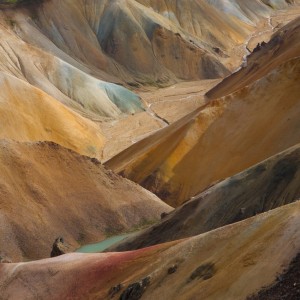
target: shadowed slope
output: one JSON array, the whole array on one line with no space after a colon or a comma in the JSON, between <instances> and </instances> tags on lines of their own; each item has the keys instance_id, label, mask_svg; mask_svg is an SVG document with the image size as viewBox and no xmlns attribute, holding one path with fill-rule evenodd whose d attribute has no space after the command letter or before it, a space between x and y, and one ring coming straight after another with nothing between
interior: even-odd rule
<instances>
[{"instance_id":1,"label":"shadowed slope","mask_svg":"<svg viewBox=\"0 0 300 300\"><path fill-rule=\"evenodd\" d=\"M227 70L218 60L218 56L208 47L193 42L193 38L181 28L179 24L175 24L168 19L154 12L152 8L144 6L133 0L121 1L101 1L89 0L84 2L68 0L58 4L54 1L46 2L37 12L37 25L45 36L54 43L57 47L77 60L91 66L92 72L95 67L103 72L114 76L125 82L133 85L144 84L153 84L158 85L173 82L178 78L185 79L218 77L228 74ZM24 34L24 38L30 42L30 37ZM206 66L211 66L211 70L205 71ZM63 15L64 23L58 15ZM57 5L59 5L60 13L57 12ZM54 32L52 24L56 24ZM184 7L184 10L189 10L189 7ZM63 30L66 25L69 30ZM93 57L88 53L94 53ZM48 18L44 18L45 13ZM193 67L189 71L188 67ZM174 47L178 48L176 52Z\"/></svg>"},{"instance_id":2,"label":"shadowed slope","mask_svg":"<svg viewBox=\"0 0 300 300\"><path fill-rule=\"evenodd\" d=\"M229 96L210 102L204 107L166 128L129 148L107 162L107 166L149 189L159 195L165 201L173 205L179 205L194 195L200 192L217 180L228 177L299 142L299 98L300 88L299 84L300 60L295 59L285 63L262 79L247 87Z\"/></svg>"},{"instance_id":3,"label":"shadowed slope","mask_svg":"<svg viewBox=\"0 0 300 300\"><path fill-rule=\"evenodd\" d=\"M271 286L264 288L256 295L251 296L246 300L280 300L285 298L292 299L298 299L300 296L300 292L299 288L300 282L300 253L294 259L289 266L287 271L283 271L285 272L277 277L275 282Z\"/></svg>"},{"instance_id":4,"label":"shadowed slope","mask_svg":"<svg viewBox=\"0 0 300 300\"><path fill-rule=\"evenodd\" d=\"M0 166L1 170L0 183L0 201L1 205L0 222L0 252L16 261L49 257L52 244L57 236L63 236L73 249L80 245L98 241L109 235L127 231L159 218L161 213L171 209L151 193L105 169L97 160L82 156L53 143L21 143L2 141L0 145Z\"/></svg>"},{"instance_id":5,"label":"shadowed slope","mask_svg":"<svg viewBox=\"0 0 300 300\"><path fill-rule=\"evenodd\" d=\"M177 209L167 216L159 223L134 236L123 241L118 245L114 246L106 251L123 251L136 249L192 236L242 220L292 202L300 198L300 145L297 145L246 170L215 185L202 193L198 195L181 207Z\"/></svg>"},{"instance_id":6,"label":"shadowed slope","mask_svg":"<svg viewBox=\"0 0 300 300\"><path fill-rule=\"evenodd\" d=\"M106 133L107 139L114 139L118 135L129 136L125 146L106 146L105 157L109 158L137 140L133 133L128 133L125 128L136 122L139 139L166 125L164 113L166 102L157 107L144 107L138 96L121 85L131 88L168 85L183 80L195 80L209 78L219 78L229 74L228 69L235 69L240 63L245 51L244 42L255 32L265 24L270 14L277 13L278 8L287 7L284 0L276 1L282 5L271 8L260 1L248 3L233 0L216 5L215 1L165 1L103 0L71 0L61 1L50 0L35 4L0 10L0 71L14 76L40 89L55 99L84 116L100 123L101 128L113 128ZM170 108L171 116L178 116L177 112L186 113L197 107L199 102L191 102L189 96ZM128 117L128 121L123 122L126 116L141 113L136 117Z\"/></svg>"},{"instance_id":7,"label":"shadowed slope","mask_svg":"<svg viewBox=\"0 0 300 300\"><path fill-rule=\"evenodd\" d=\"M37 296L46 300L66 299L70 298L83 299L111 299L114 292L116 300L130 284L140 282L144 279L145 288L141 288L141 284L135 284L137 294L143 295L142 299L208 299L241 300L274 281L277 273L282 271L299 251L300 245L300 234L298 229L300 224L300 203L293 204L227 227L185 240L136 251L121 253L93 254L86 255L80 254L69 254L57 258L22 264L0 264L0 291L3 299Z\"/></svg>"}]
</instances>

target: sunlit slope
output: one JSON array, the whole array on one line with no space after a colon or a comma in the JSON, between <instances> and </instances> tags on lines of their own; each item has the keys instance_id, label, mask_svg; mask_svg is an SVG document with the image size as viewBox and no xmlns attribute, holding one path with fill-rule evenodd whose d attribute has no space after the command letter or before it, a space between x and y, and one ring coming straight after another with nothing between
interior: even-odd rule
<instances>
[{"instance_id":1,"label":"sunlit slope","mask_svg":"<svg viewBox=\"0 0 300 300\"><path fill-rule=\"evenodd\" d=\"M251 31L253 26L262 18L266 18L273 12L276 7L272 8L264 4L263 1L253 1L249 2L232 0L228 1L220 0L195 0L197 1L190 0L184 1L166 0L162 1L156 0L136 0L139 2L155 10L175 24L179 25L187 32L205 42L209 45L221 47L222 50L226 52L232 49L233 45L241 43ZM287 7L287 3L283 0L278 0L282 4L281 8Z\"/></svg>"},{"instance_id":2,"label":"sunlit slope","mask_svg":"<svg viewBox=\"0 0 300 300\"><path fill-rule=\"evenodd\" d=\"M247 57L247 62L245 66L237 72L223 80L222 82L206 94L211 99L215 99L227 95L244 87L263 77L272 70L274 69L287 60L300 56L300 18L298 18L287 25L274 35L270 42L256 49L252 54Z\"/></svg>"},{"instance_id":3,"label":"sunlit slope","mask_svg":"<svg viewBox=\"0 0 300 300\"><path fill-rule=\"evenodd\" d=\"M105 141L100 129L97 125L90 121L73 112L57 101L40 90L17 78L0 72L0 87L1 91L0 96L0 138L5 139L13 139L19 141L52 141L74 150L79 153L93 157L101 158L101 152Z\"/></svg>"},{"instance_id":4,"label":"sunlit slope","mask_svg":"<svg viewBox=\"0 0 300 300\"><path fill-rule=\"evenodd\" d=\"M253 293L274 281L276 277L289 263L297 253L300 246L300 234L298 229L300 225L300 203L293 204L224 228L184 240L131 252L99 254L69 254L57 258L22 264L0 264L0 290L3 298L31 297L38 295L44 299L65 299L69 298L84 299L111 299L113 292L116 299L127 289L129 285L147 278L144 282L148 282L145 289L138 289L144 299L230 299L243 300ZM39 278L38 284L35 278Z\"/></svg>"},{"instance_id":5,"label":"sunlit slope","mask_svg":"<svg viewBox=\"0 0 300 300\"><path fill-rule=\"evenodd\" d=\"M14 261L20 261L24 259L36 259L49 257L54 240L60 236L64 237L65 241L71 245L70 252L80 245L98 241L110 235L135 229L159 218L161 213L170 210L168 206L152 194L135 184L124 179L105 169L97 160L79 155L72 151L50 142L26 143L3 141L0 144L0 201L1 205L0 222L0 246L1 256L8 257Z\"/></svg>"},{"instance_id":6,"label":"sunlit slope","mask_svg":"<svg viewBox=\"0 0 300 300\"><path fill-rule=\"evenodd\" d=\"M217 184L197 196L165 217L158 223L143 231L138 234L123 241L107 250L108 251L124 251L147 247L157 244L193 236L233 223L290 203L300 198L300 144L293 147Z\"/></svg>"},{"instance_id":7,"label":"sunlit slope","mask_svg":"<svg viewBox=\"0 0 300 300\"><path fill-rule=\"evenodd\" d=\"M178 77L184 79L201 78L210 76L219 77L227 73L226 68L218 62L218 58L211 50L195 45L177 24L174 24L166 18L154 12L152 8L143 6L133 0L123 1L100 1L90 0L85 2L68 0L63 2L47 1L37 9L34 21L34 27L37 27L44 38L33 41L41 47L48 46L44 45L48 39L58 48L76 60L85 64L98 76L105 78L107 74L127 83L135 85L140 83L147 84L162 84L174 81ZM28 23L23 17L21 28L32 28L32 22ZM23 30L22 38L31 43L33 39ZM187 69L194 64L199 67L192 70ZM208 71L204 70L207 65L213 67ZM175 44L178 50L174 52Z\"/></svg>"},{"instance_id":8,"label":"sunlit slope","mask_svg":"<svg viewBox=\"0 0 300 300\"><path fill-rule=\"evenodd\" d=\"M22 18L26 18L18 10L11 12L16 14L14 22L11 16L2 14L0 24L1 45L0 50L1 55L0 60L0 70L15 76L26 81L32 85L39 88L59 101L84 115L94 119L102 117L117 117L122 113L133 113L143 111L142 105L138 96L121 86L100 80L89 74L91 71L87 68L59 50L60 55L52 55L55 50L51 46L51 42L46 40L35 27L30 28ZM31 42L26 42L18 36L23 34L23 31L30 33ZM42 43L41 47L34 46L36 38ZM48 51L43 47L49 47Z\"/></svg>"},{"instance_id":9,"label":"sunlit slope","mask_svg":"<svg viewBox=\"0 0 300 300\"><path fill-rule=\"evenodd\" d=\"M294 59L285 63L263 78L231 95L209 102L206 106L156 134L134 145L107 162L107 166L144 186L157 194L168 203L178 206L216 181L233 175L299 142L300 130L298 114L300 108L299 99L300 87L299 83L300 59Z\"/></svg>"},{"instance_id":10,"label":"sunlit slope","mask_svg":"<svg viewBox=\"0 0 300 300\"><path fill-rule=\"evenodd\" d=\"M237 67L243 54L243 50L235 52L237 46L242 46L248 37L255 29L256 25L267 18L278 9L287 8L287 2L282 0L277 1L280 5L267 5L260 1L254 1L250 3L243 1L218 2L212 1L139 1L129 0L123 1L75 0L58 1L51 0L26 7L2 11L2 24L6 29L2 28L2 34L8 30L10 35L16 35L29 46L34 46L47 53L80 70L88 76L83 81L90 80L89 75L101 80L136 86L143 84L159 85L171 83L179 79L190 79L217 78L228 74L228 68ZM18 45L16 49L16 56L22 60L24 53L20 53ZM54 66L54 74L62 72L62 66ZM67 96L72 95L72 87L70 93L60 90ZM232 59L228 56L234 53L236 57ZM118 100L122 100L123 96L118 94ZM55 87L57 82L49 80ZM37 81L36 75L30 79ZM109 86L113 91L115 86ZM74 101L81 101L75 97Z\"/></svg>"},{"instance_id":11,"label":"sunlit slope","mask_svg":"<svg viewBox=\"0 0 300 300\"><path fill-rule=\"evenodd\" d=\"M4 9L0 11L0 71L8 73L28 82L81 114L94 120L100 120L104 118L117 118L124 114L134 114L145 110L139 97L128 89L145 85L158 86L167 85L182 80L193 80L223 77L238 66L245 52L244 43L263 21L278 10L287 7L286 1L280 0L276 2L280 5L268 5L259 0L249 3L234 1L218 3L214 1L140 1L128 0L124 1L74 0L59 1L50 0L35 2L29 5Z\"/></svg>"}]
</instances>

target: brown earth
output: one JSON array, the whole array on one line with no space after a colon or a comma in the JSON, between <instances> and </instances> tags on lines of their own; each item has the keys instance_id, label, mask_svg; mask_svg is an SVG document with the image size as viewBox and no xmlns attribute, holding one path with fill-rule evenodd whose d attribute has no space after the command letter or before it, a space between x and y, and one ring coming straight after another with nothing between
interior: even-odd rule
<instances>
[{"instance_id":1,"label":"brown earth","mask_svg":"<svg viewBox=\"0 0 300 300\"><path fill-rule=\"evenodd\" d=\"M300 204L297 202L235 224L188 239L130 252L118 253L90 254L69 254L60 256L56 258L21 264L0 264L0 292L3 300L9 299L40 298L47 300L70 299L118 299L122 294L129 293L129 286L134 285L135 294L142 295L142 299L180 299L243 300L263 287L272 283L278 274L285 269L300 250L300 234L298 229L300 224Z\"/></svg>"},{"instance_id":2,"label":"brown earth","mask_svg":"<svg viewBox=\"0 0 300 300\"><path fill-rule=\"evenodd\" d=\"M11 139L22 142L35 141L51 141L73 150L79 153L100 159L102 158L102 152L105 142L105 138L100 128L91 121L83 117L69 109L47 94L23 81L4 73L0 72L0 86L1 90L0 97L0 139Z\"/></svg>"},{"instance_id":3,"label":"brown earth","mask_svg":"<svg viewBox=\"0 0 300 300\"><path fill-rule=\"evenodd\" d=\"M98 160L79 155L56 144L47 142L31 143L21 143L1 140L0 145L0 163L1 167L0 184L0 204L1 208L0 217L0 255L7 256L14 261L19 261L29 259L37 259L49 257L54 240L61 235L72 247L71 251L83 244L99 241L107 236L132 230L143 226L158 219L161 213L171 209L156 197L137 185L116 175L112 172L105 169Z\"/></svg>"},{"instance_id":4,"label":"brown earth","mask_svg":"<svg viewBox=\"0 0 300 300\"><path fill-rule=\"evenodd\" d=\"M189 1L181 2L170 0L165 2L157 1L101 1L89 0L84 2L77 0L60 1L48 0L39 5L0 10L0 70L30 84L35 94L35 87L82 115L97 122L106 137L104 147L97 147L97 153L82 152L85 154L107 160L137 141L175 121L204 103L203 95L208 91L207 81L196 83L181 83L182 80L195 80L211 78L220 78L230 73L226 69L234 70L238 67L245 53L244 44L249 38L267 26L266 21L271 15L292 12L296 6L287 6L286 1L280 0L280 4L272 8L261 1L249 4L238 1L231 2L229 10L224 12L225 2L218 5L213 1ZM174 90L175 98L163 90L155 92L155 104L151 99L154 88L177 83ZM119 85L132 89L140 88L137 92L144 97L143 102L136 94ZM236 4L241 8L235 11ZM187 93L184 97L180 93ZM194 93L189 94L188 89Z\"/></svg>"},{"instance_id":5,"label":"brown earth","mask_svg":"<svg viewBox=\"0 0 300 300\"><path fill-rule=\"evenodd\" d=\"M299 198L299 92L300 65L299 54L299 18L278 31L286 22L295 19L299 13L299 1L271 0L189 0L185 1L165 0L69 0L63 1L47 0L43 4L0 9L0 139L0 217L0 299L140 299L245 299L284 276L278 293L284 296L296 273L297 260L293 262L289 273L283 273L300 250L300 209ZM155 245L148 248L123 253L69 254L48 260L54 241L63 243L71 251L83 244L94 243L111 236L139 229L157 221L162 216L162 221L121 244L129 249ZM109 159L107 166L153 191L167 202L179 207L174 211L150 192L105 168L100 162ZM298 292L296 283L289 296L294 297ZM266 292L272 295L278 291L276 285ZM17 262L40 259L44 260L9 264L10 260ZM275 32L269 43L256 47L256 43L267 42ZM247 48L254 51L246 60ZM233 75L218 83L233 71ZM242 70L236 71L242 62Z\"/></svg>"}]
</instances>

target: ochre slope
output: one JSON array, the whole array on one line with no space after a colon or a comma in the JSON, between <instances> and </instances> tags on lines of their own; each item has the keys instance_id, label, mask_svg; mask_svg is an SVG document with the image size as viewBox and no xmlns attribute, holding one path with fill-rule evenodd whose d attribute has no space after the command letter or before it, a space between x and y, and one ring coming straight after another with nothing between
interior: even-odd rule
<instances>
[{"instance_id":1,"label":"ochre slope","mask_svg":"<svg viewBox=\"0 0 300 300\"><path fill-rule=\"evenodd\" d=\"M189 237L196 235L242 220L292 202L300 199L300 144L293 147L215 185L197 196L165 217L161 222L150 227L110 248L106 251L124 251L142 248L157 244Z\"/></svg>"},{"instance_id":2,"label":"ochre slope","mask_svg":"<svg viewBox=\"0 0 300 300\"><path fill-rule=\"evenodd\" d=\"M99 254L70 254L61 256L57 258L21 264L0 264L0 291L3 299L40 297L46 300L67 299L111 299L112 288L116 287L115 299L119 298L129 285L148 277L148 284L141 299L206 299L243 300L258 290L274 281L277 275L285 268L300 250L300 234L298 229L300 225L300 202L292 204L249 219L245 221L188 239L131 252ZM119 284L124 285L119 292L117 288ZM175 272L168 271L175 267Z\"/></svg>"},{"instance_id":3,"label":"ochre slope","mask_svg":"<svg viewBox=\"0 0 300 300\"><path fill-rule=\"evenodd\" d=\"M300 56L300 17L299 17L288 24L275 34L272 38L269 43L263 45L247 57L246 65L237 72L228 77L206 94L211 99L215 99L232 93L248 85L261 78L287 60Z\"/></svg>"},{"instance_id":4,"label":"ochre slope","mask_svg":"<svg viewBox=\"0 0 300 300\"><path fill-rule=\"evenodd\" d=\"M107 121L103 128L115 126L114 121L130 114L140 113L137 118L129 118L129 124L147 114L153 124L158 120L149 108L145 108L137 95L124 87L133 88L144 86L161 86L184 80L214 78L219 78L229 74L228 69L235 69L240 63L245 52L244 42L255 32L265 24L270 15L282 8L291 8L282 0L276 1L282 5L270 7L259 1L249 4L238 1L230 1L230 9L226 9L225 1L221 6L212 1L140 1L129 0L125 1L73 0L59 1L49 0L29 5L0 10L0 71L7 73L28 82L82 115L96 121ZM142 137L161 127L159 123L147 128L141 123L139 131ZM191 111L198 103L181 101L182 113ZM106 158L122 150L136 138L127 139L125 147L117 146ZM171 115L178 115L173 104ZM165 110L164 105L159 108L158 115ZM122 135L128 134L121 130Z\"/></svg>"},{"instance_id":5,"label":"ochre slope","mask_svg":"<svg viewBox=\"0 0 300 300\"><path fill-rule=\"evenodd\" d=\"M0 138L5 139L11 139L19 141L52 141L66 147L74 150L79 153L100 159L102 150L105 140L100 128L96 124L74 112L70 110L50 96L40 90L17 78L0 72L0 86L1 90L0 97Z\"/></svg>"},{"instance_id":6,"label":"ochre slope","mask_svg":"<svg viewBox=\"0 0 300 300\"><path fill-rule=\"evenodd\" d=\"M211 101L204 107L166 128L129 148L107 162L107 166L149 189L159 195L165 201L173 206L178 205L200 192L216 181L233 175L299 142L300 130L298 114L300 109L299 99L300 87L299 83L300 67L300 59L296 58L283 64L265 77L237 92L221 99Z\"/></svg>"},{"instance_id":7,"label":"ochre slope","mask_svg":"<svg viewBox=\"0 0 300 300\"><path fill-rule=\"evenodd\" d=\"M1 140L0 145L0 201L1 205L0 220L0 254L9 257L14 261L19 261L23 259L36 259L49 257L54 240L59 236L63 236L73 249L80 245L98 241L109 235L131 230L159 218L161 213L172 209L155 196L133 183L116 175L112 172L105 169L97 160L82 156L51 142L24 143Z\"/></svg>"}]
</instances>

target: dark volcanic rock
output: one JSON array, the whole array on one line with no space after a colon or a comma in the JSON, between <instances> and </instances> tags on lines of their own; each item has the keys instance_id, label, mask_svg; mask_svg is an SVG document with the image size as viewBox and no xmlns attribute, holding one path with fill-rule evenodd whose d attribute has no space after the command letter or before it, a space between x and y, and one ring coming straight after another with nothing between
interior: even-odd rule
<instances>
[{"instance_id":1,"label":"dark volcanic rock","mask_svg":"<svg viewBox=\"0 0 300 300\"><path fill-rule=\"evenodd\" d=\"M200 279L207 280L213 277L216 272L216 271L215 267L213 263L208 263L198 267L191 275L188 281L190 282L191 281L196 279Z\"/></svg>"},{"instance_id":2,"label":"dark volcanic rock","mask_svg":"<svg viewBox=\"0 0 300 300\"><path fill-rule=\"evenodd\" d=\"M168 269L168 274L170 275L176 272L178 268L178 266L176 265L173 266Z\"/></svg>"},{"instance_id":3,"label":"dark volcanic rock","mask_svg":"<svg viewBox=\"0 0 300 300\"><path fill-rule=\"evenodd\" d=\"M0 263L12 263L12 260L8 257L6 255L2 255L1 253L0 258Z\"/></svg>"},{"instance_id":4,"label":"dark volcanic rock","mask_svg":"<svg viewBox=\"0 0 300 300\"><path fill-rule=\"evenodd\" d=\"M248 300L284 300L282 299L291 300L300 300L300 252L295 259L291 263L288 270L285 273L278 276L276 282L271 286L263 289L259 293L248 298Z\"/></svg>"},{"instance_id":5,"label":"dark volcanic rock","mask_svg":"<svg viewBox=\"0 0 300 300\"><path fill-rule=\"evenodd\" d=\"M168 213L164 212L161 214L161 219L163 219L167 217L168 215Z\"/></svg>"},{"instance_id":6,"label":"dark volcanic rock","mask_svg":"<svg viewBox=\"0 0 300 300\"><path fill-rule=\"evenodd\" d=\"M123 284L119 284L111 288L109 292L109 296L112 298L122 290L123 286Z\"/></svg>"},{"instance_id":7,"label":"dark volcanic rock","mask_svg":"<svg viewBox=\"0 0 300 300\"><path fill-rule=\"evenodd\" d=\"M52 257L56 257L65 254L69 252L69 248L68 245L66 245L63 238L61 237L60 237L56 239L52 247L51 256Z\"/></svg>"},{"instance_id":8,"label":"dark volcanic rock","mask_svg":"<svg viewBox=\"0 0 300 300\"><path fill-rule=\"evenodd\" d=\"M148 286L149 286L150 282L150 277L147 277L142 280L142 281L134 283L128 286L126 290L123 292L119 299L122 300L136 300L141 299L141 298L145 291Z\"/></svg>"}]
</instances>

